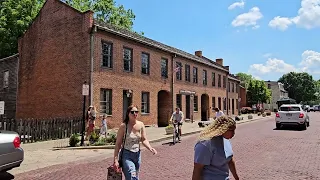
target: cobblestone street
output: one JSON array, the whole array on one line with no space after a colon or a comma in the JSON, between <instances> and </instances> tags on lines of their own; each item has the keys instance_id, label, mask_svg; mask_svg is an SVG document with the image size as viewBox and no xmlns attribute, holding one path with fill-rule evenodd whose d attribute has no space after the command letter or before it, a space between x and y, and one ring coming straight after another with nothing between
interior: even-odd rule
<instances>
[{"instance_id":1,"label":"cobblestone street","mask_svg":"<svg viewBox=\"0 0 320 180\"><path fill-rule=\"evenodd\" d=\"M271 180L303 180L320 179L320 116L319 112L309 113L310 119L310 127L305 131L301 131L293 129L274 130L275 126L274 119L270 118L238 125L235 136L232 141L238 172L241 179L256 180L256 179ZM193 148L196 141L197 135L184 137L182 143L171 146L167 143L170 141L152 144L158 151L158 155L154 156L143 149L142 155L142 167L140 177L144 180L159 180L167 179L184 180L191 179L193 164ZM102 180L106 179L107 167L112 163L112 158L104 158L104 156L99 156L94 158L77 161L70 163L61 165L57 165L14 175L16 180L58 180L62 179L77 180L89 180L93 179L98 180Z\"/></svg>"}]
</instances>

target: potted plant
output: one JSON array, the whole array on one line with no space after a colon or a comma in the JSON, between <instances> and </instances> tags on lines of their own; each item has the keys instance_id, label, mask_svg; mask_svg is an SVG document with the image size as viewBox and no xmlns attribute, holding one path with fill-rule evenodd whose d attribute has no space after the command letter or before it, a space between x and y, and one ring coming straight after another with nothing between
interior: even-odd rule
<instances>
[{"instance_id":1,"label":"potted plant","mask_svg":"<svg viewBox=\"0 0 320 180\"><path fill-rule=\"evenodd\" d=\"M174 130L174 128L172 124L168 124L170 125L166 126L165 130L166 132L166 134L173 134Z\"/></svg>"}]
</instances>

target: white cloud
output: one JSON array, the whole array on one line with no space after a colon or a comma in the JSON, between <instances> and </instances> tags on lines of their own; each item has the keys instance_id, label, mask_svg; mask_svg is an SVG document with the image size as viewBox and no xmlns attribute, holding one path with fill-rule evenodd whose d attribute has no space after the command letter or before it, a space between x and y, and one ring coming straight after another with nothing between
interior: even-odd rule
<instances>
[{"instance_id":1,"label":"white cloud","mask_svg":"<svg viewBox=\"0 0 320 180\"><path fill-rule=\"evenodd\" d=\"M298 11L298 12L297 16L293 17L282 17L278 16L273 19L268 23L270 27L279 29L283 31L287 29L290 25L295 24L299 27L310 29L318 27L320 27L320 0L301 0L301 7Z\"/></svg>"},{"instance_id":2,"label":"white cloud","mask_svg":"<svg viewBox=\"0 0 320 180\"><path fill-rule=\"evenodd\" d=\"M275 58L268 58L268 59L265 64L252 64L249 68L249 72L253 73L255 75L262 75L264 74L277 72L278 73L287 73L293 71L297 71L297 70L294 66L287 63L283 60Z\"/></svg>"},{"instance_id":3,"label":"white cloud","mask_svg":"<svg viewBox=\"0 0 320 180\"><path fill-rule=\"evenodd\" d=\"M264 58L268 58L272 56L272 54L271 53L267 53L263 55Z\"/></svg>"},{"instance_id":4,"label":"white cloud","mask_svg":"<svg viewBox=\"0 0 320 180\"><path fill-rule=\"evenodd\" d=\"M264 57L268 57L268 60L263 64L253 64L249 67L249 71L247 71L255 77L260 77L272 75L276 75L275 74L280 76L287 73L292 72L306 72L312 75L319 75L320 73L320 52L318 52L311 50L305 50L302 54L300 63L296 64L297 65L290 64L286 62L283 60L275 58L271 58L271 53L268 53L264 55Z\"/></svg>"},{"instance_id":5,"label":"white cloud","mask_svg":"<svg viewBox=\"0 0 320 180\"><path fill-rule=\"evenodd\" d=\"M269 26L276 29L277 28L281 30L282 31L284 31L293 23L292 20L286 17L282 17L278 16L276 17L272 20L269 22Z\"/></svg>"},{"instance_id":6,"label":"white cloud","mask_svg":"<svg viewBox=\"0 0 320 180\"><path fill-rule=\"evenodd\" d=\"M236 27L243 26L250 27L250 26L254 29L255 29L259 28L259 24L258 26L257 21L261 19L263 16L258 7L253 7L253 8L249 10L249 12L238 15L232 22L232 26Z\"/></svg>"},{"instance_id":7,"label":"white cloud","mask_svg":"<svg viewBox=\"0 0 320 180\"><path fill-rule=\"evenodd\" d=\"M228 10L230 10L234 9L238 7L240 8L244 8L245 2L242 0L240 2L236 2L232 4L228 7Z\"/></svg>"}]
</instances>

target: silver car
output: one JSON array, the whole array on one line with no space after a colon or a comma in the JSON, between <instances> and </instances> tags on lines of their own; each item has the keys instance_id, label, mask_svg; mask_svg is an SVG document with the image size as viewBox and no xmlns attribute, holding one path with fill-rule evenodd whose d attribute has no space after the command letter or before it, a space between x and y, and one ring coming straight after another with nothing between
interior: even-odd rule
<instances>
[{"instance_id":1,"label":"silver car","mask_svg":"<svg viewBox=\"0 0 320 180\"><path fill-rule=\"evenodd\" d=\"M22 148L20 146L21 143L19 135L15 132L11 131L0 131L0 172L4 172L9 170L13 168L19 167L22 162L23 162L24 158L24 152Z\"/></svg>"},{"instance_id":2,"label":"silver car","mask_svg":"<svg viewBox=\"0 0 320 180\"><path fill-rule=\"evenodd\" d=\"M276 123L276 128L279 129L280 129L282 125L296 125L300 127L301 129L306 130L309 125L310 125L310 121L309 116L307 112L303 110L302 106L299 104L285 104L280 106L278 113L277 111L275 119Z\"/></svg>"}]
</instances>

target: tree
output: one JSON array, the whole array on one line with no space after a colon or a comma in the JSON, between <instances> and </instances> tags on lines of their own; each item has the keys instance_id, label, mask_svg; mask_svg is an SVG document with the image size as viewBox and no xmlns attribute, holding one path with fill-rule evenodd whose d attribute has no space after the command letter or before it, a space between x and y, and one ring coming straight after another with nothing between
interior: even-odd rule
<instances>
[{"instance_id":1,"label":"tree","mask_svg":"<svg viewBox=\"0 0 320 180\"><path fill-rule=\"evenodd\" d=\"M298 102L297 103L309 101L314 100L316 91L315 90L315 83L312 76L305 72L301 73L292 72L285 74L277 81L284 84L284 89L288 91L288 93L289 97L294 99Z\"/></svg>"},{"instance_id":2,"label":"tree","mask_svg":"<svg viewBox=\"0 0 320 180\"><path fill-rule=\"evenodd\" d=\"M252 75L240 72L241 73L237 73L236 76L238 76L241 81L241 86L245 87L247 90L250 81L255 79L252 77Z\"/></svg>"},{"instance_id":3,"label":"tree","mask_svg":"<svg viewBox=\"0 0 320 180\"><path fill-rule=\"evenodd\" d=\"M249 104L252 105L260 103L267 103L271 98L271 92L266 86L264 81L256 80L251 80L250 82L249 80L247 91L247 99Z\"/></svg>"},{"instance_id":4,"label":"tree","mask_svg":"<svg viewBox=\"0 0 320 180\"><path fill-rule=\"evenodd\" d=\"M9 56L18 52L18 38L26 31L30 24L34 19L39 12L45 0L5 0L0 2L0 58L3 58ZM89 10L94 10L96 19L130 30L132 30L134 18L136 17L131 9L126 10L123 5L117 6L114 0L61 0L78 10L82 12ZM139 33L143 35L143 32Z\"/></svg>"}]
</instances>

